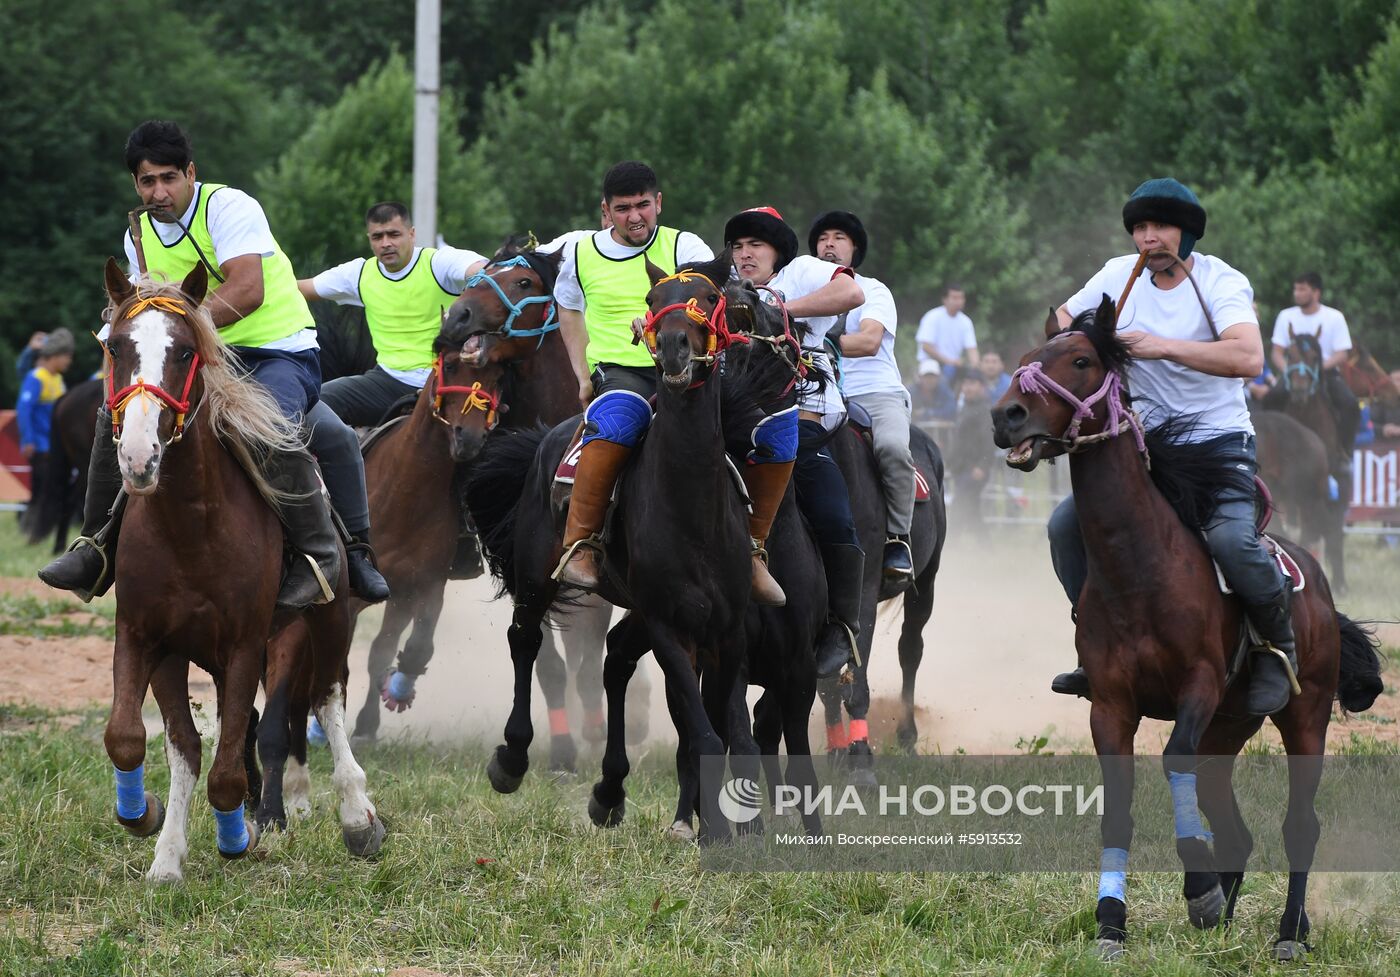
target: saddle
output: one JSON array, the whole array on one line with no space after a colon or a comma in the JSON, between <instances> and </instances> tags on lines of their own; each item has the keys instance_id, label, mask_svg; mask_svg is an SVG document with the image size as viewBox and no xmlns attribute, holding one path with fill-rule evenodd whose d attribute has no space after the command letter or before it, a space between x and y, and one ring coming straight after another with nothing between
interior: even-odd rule
<instances>
[{"instance_id":1,"label":"saddle","mask_svg":"<svg viewBox=\"0 0 1400 977\"><path fill-rule=\"evenodd\" d=\"M846 406L848 411L847 423L866 446L873 461L874 451L873 421L866 409L854 401L848 401ZM928 503L931 499L931 481L926 473L920 469L916 461L914 473L916 504Z\"/></svg>"},{"instance_id":2,"label":"saddle","mask_svg":"<svg viewBox=\"0 0 1400 977\"><path fill-rule=\"evenodd\" d=\"M369 429L356 428L362 456L366 456L372 446L397 425L410 416L416 404L419 394L417 392L403 396L387 409L377 424Z\"/></svg>"}]
</instances>

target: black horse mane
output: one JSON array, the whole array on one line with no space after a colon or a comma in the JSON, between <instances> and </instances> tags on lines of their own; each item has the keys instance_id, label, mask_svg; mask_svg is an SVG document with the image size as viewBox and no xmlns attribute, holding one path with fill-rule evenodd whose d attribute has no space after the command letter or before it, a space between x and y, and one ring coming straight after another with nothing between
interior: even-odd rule
<instances>
[{"instance_id":1,"label":"black horse mane","mask_svg":"<svg viewBox=\"0 0 1400 977\"><path fill-rule=\"evenodd\" d=\"M516 257L523 257L540 278L546 294L552 294L563 257L562 250L544 254L538 253L538 243L532 231L508 236L493 255L489 263L494 264Z\"/></svg>"},{"instance_id":2,"label":"black horse mane","mask_svg":"<svg viewBox=\"0 0 1400 977\"><path fill-rule=\"evenodd\" d=\"M1128 367L1132 359L1129 346L1120 337L1116 328L1116 310L1110 297L1105 294L1098 308L1083 311L1075 317L1066 331L1078 331L1089 339L1105 368L1119 375L1126 383Z\"/></svg>"}]
</instances>

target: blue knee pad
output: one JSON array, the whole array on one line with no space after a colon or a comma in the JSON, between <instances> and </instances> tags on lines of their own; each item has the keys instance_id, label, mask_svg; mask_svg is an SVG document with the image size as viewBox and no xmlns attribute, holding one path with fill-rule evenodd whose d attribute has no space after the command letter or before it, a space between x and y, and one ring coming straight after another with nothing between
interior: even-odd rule
<instances>
[{"instance_id":1,"label":"blue knee pad","mask_svg":"<svg viewBox=\"0 0 1400 977\"><path fill-rule=\"evenodd\" d=\"M797 458L799 437L798 408L795 406L763 418L755 427L751 435L751 441L754 447L747 455L747 460L753 464L773 464L791 462Z\"/></svg>"},{"instance_id":2,"label":"blue knee pad","mask_svg":"<svg viewBox=\"0 0 1400 977\"><path fill-rule=\"evenodd\" d=\"M649 427L653 416L651 406L647 399L632 391L617 389L604 392L589 404L585 412L585 433L581 443L585 445L594 440L601 439L630 448L635 447Z\"/></svg>"},{"instance_id":3,"label":"blue knee pad","mask_svg":"<svg viewBox=\"0 0 1400 977\"><path fill-rule=\"evenodd\" d=\"M144 779L144 764L140 764L133 771L123 771L114 767L117 799L116 810L119 817L128 820L135 820L145 816L146 810Z\"/></svg>"}]
</instances>

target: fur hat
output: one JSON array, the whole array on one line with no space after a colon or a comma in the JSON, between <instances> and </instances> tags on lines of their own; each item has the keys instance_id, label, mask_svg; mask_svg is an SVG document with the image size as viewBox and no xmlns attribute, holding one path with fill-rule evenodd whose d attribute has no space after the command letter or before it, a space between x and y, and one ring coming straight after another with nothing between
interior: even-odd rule
<instances>
[{"instance_id":1,"label":"fur hat","mask_svg":"<svg viewBox=\"0 0 1400 977\"><path fill-rule=\"evenodd\" d=\"M65 328L57 328L48 334L38 355L42 357L48 357L68 354L72 354L75 350L75 345L72 333Z\"/></svg>"},{"instance_id":2,"label":"fur hat","mask_svg":"<svg viewBox=\"0 0 1400 977\"><path fill-rule=\"evenodd\" d=\"M834 210L820 215L812 224L808 237L809 252L816 256L818 239L823 232L834 229L844 232L854 244L854 252L850 267L859 267L865 257L868 246L868 235L860 219L853 212Z\"/></svg>"},{"instance_id":3,"label":"fur hat","mask_svg":"<svg viewBox=\"0 0 1400 977\"><path fill-rule=\"evenodd\" d=\"M774 272L778 272L797 256L798 242L795 232L787 225L779 211L769 205L742 211L729 219L724 228L724 244L730 247L735 240L744 237L751 237L766 242L777 251Z\"/></svg>"},{"instance_id":4,"label":"fur hat","mask_svg":"<svg viewBox=\"0 0 1400 977\"><path fill-rule=\"evenodd\" d=\"M1144 182L1133 192L1123 208L1123 223L1130 235L1134 226L1146 220L1178 227L1183 231L1179 256L1184 261L1191 253L1195 244L1205 234L1207 215L1197 196L1186 186L1173 178L1156 178Z\"/></svg>"}]
</instances>

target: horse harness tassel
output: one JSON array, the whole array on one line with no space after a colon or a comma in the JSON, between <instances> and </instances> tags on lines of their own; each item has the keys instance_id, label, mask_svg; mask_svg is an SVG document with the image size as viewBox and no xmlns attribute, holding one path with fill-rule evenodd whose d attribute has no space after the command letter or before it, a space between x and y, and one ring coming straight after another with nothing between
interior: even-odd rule
<instances>
[{"instance_id":1,"label":"horse harness tassel","mask_svg":"<svg viewBox=\"0 0 1400 977\"><path fill-rule=\"evenodd\" d=\"M434 416L444 423L451 423L442 415L442 404L445 394L458 393L467 395L460 412L463 416L473 409L480 410L486 413L486 425L487 431L494 429L498 422L498 415L503 411L499 395L484 388L480 381L474 381L471 386L459 385L449 385L444 382L444 363L443 354L439 353L435 358L433 366L434 388L433 396Z\"/></svg>"}]
</instances>

